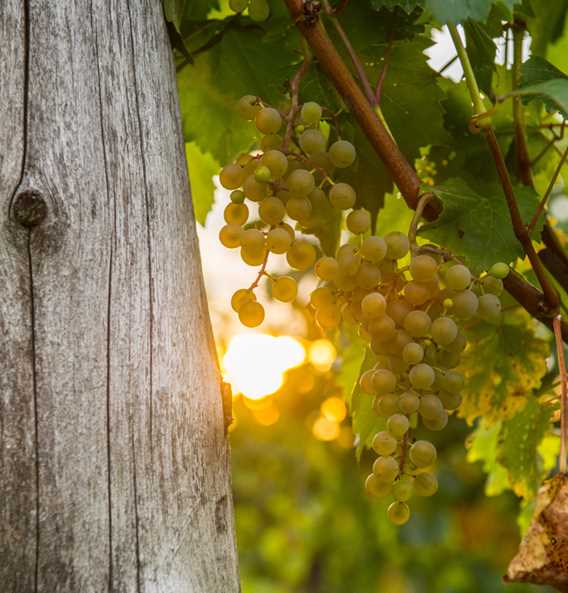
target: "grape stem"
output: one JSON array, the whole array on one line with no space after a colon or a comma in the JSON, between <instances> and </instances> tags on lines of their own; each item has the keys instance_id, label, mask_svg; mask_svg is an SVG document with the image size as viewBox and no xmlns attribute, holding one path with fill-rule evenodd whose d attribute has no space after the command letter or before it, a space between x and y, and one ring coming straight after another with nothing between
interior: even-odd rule
<instances>
[{"instance_id":1,"label":"grape stem","mask_svg":"<svg viewBox=\"0 0 568 593\"><path fill-rule=\"evenodd\" d=\"M389 41L383 57L384 62L379 75L375 89L374 98L376 105L380 105L383 87L387 72L390 64L390 60L394 43L394 38L392 34L389 37Z\"/></svg>"},{"instance_id":2,"label":"grape stem","mask_svg":"<svg viewBox=\"0 0 568 593\"><path fill-rule=\"evenodd\" d=\"M264 274L265 276L265 272L268 260L269 254L270 253L267 249L264 259L260 268L258 272L257 276L253 282L250 286L248 290L253 290L258 286L261 279Z\"/></svg>"},{"instance_id":3,"label":"grape stem","mask_svg":"<svg viewBox=\"0 0 568 593\"><path fill-rule=\"evenodd\" d=\"M311 62L311 54L304 40L302 40L303 59L302 63L290 81L289 86L290 86L291 104L290 108L286 117L286 129L282 147L285 152L287 150L292 136L294 121L299 108L299 92L301 82L309 69Z\"/></svg>"},{"instance_id":4,"label":"grape stem","mask_svg":"<svg viewBox=\"0 0 568 593\"><path fill-rule=\"evenodd\" d=\"M564 344L562 340L562 334L561 327L562 319L560 315L556 315L553 321L554 332L556 343L557 355L561 385L560 413L561 429L561 435L559 463L559 470L561 474L565 474L567 470L567 433L568 427L567 423L568 417L568 409L567 390L568 380L565 363L564 354Z\"/></svg>"},{"instance_id":5,"label":"grape stem","mask_svg":"<svg viewBox=\"0 0 568 593\"><path fill-rule=\"evenodd\" d=\"M416 241L417 231L418 225L422 217L427 204L434 198L433 194L429 192L422 195L419 200L416 209L410 225L408 233L408 237L412 247L412 250L415 251L417 246L416 245Z\"/></svg>"}]
</instances>

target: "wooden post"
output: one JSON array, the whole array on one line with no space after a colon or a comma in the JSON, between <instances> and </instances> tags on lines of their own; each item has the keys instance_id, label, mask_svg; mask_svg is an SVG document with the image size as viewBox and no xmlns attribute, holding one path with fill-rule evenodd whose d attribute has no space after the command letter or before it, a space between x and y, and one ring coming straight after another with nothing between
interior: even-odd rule
<instances>
[{"instance_id":1,"label":"wooden post","mask_svg":"<svg viewBox=\"0 0 568 593\"><path fill-rule=\"evenodd\" d=\"M235 593L239 591L227 444L224 433L220 383L204 293L183 146L174 71L160 0L1 0L0 7L0 590L4 593Z\"/></svg>"}]
</instances>

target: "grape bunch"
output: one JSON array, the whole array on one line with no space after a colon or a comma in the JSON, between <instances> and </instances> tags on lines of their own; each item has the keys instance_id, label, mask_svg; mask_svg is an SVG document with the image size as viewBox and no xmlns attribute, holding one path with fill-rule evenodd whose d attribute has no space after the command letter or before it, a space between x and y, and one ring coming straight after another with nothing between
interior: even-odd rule
<instances>
[{"instance_id":1,"label":"grape bunch","mask_svg":"<svg viewBox=\"0 0 568 593\"><path fill-rule=\"evenodd\" d=\"M268 19L270 12L269 6L267 0L229 0L229 6L232 11L236 13L240 13L244 11L248 8L248 14L253 21L261 22Z\"/></svg>"},{"instance_id":2,"label":"grape bunch","mask_svg":"<svg viewBox=\"0 0 568 593\"><path fill-rule=\"evenodd\" d=\"M243 154L222 169L219 182L230 191L231 202L224 211L226 225L220 230L220 240L227 248L239 249L242 260L250 266L261 266L256 279L250 287L236 290L230 303L244 325L254 328L264 320L264 310L254 293L263 274L270 278L273 298L291 303L297 295L297 281L291 276L274 277L265 270L269 254L285 254L289 267L304 272L312 269L320 283L311 293L309 307L319 328L331 332L342 326L352 326L366 342L373 356L374 365L359 378L360 390L373 400L373 409L385 422L385 430L376 433L371 446L378 455L364 487L374 497L394 496L394 501L388 508L388 516L394 524L402 525L411 517L408 502L412 496L432 496L439 488L433 470L437 455L435 445L415 435L417 430L441 431L447 424L449 415L460 406L464 376L456 370L467 345L463 325L479 319L497 324L501 317L502 280L510 270L506 264L496 263L488 273L477 277L450 253L434 245L417 245L415 238L415 220L408 234L393 231L383 236L373 235L370 212L358 207L355 188L341 180L341 170L351 166L357 157L353 144L337 135L331 126L322 124L324 111L318 103L309 102L284 114L252 95L241 98L237 107L243 117L254 122L261 135L259 155ZM330 210L343 211L347 235L334 256L319 254L314 244L301 233L327 217ZM247 201L258 203L259 221L250 221Z\"/></svg>"}]
</instances>

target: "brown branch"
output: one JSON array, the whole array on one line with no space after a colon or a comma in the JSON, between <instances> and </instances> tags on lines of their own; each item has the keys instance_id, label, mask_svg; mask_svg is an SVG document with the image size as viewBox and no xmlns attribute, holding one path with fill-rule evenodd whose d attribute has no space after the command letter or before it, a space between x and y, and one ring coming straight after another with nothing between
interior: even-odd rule
<instances>
[{"instance_id":1,"label":"brown branch","mask_svg":"<svg viewBox=\"0 0 568 593\"><path fill-rule=\"evenodd\" d=\"M384 61L383 66L379 75L374 94L375 103L378 105L380 104L381 100L382 91L388 70L392 53L393 45L393 35L390 35L389 42L387 48L383 57Z\"/></svg>"},{"instance_id":2,"label":"brown branch","mask_svg":"<svg viewBox=\"0 0 568 593\"><path fill-rule=\"evenodd\" d=\"M564 355L564 347L561 328L562 320L561 316L557 315L554 319L553 324L556 346L559 371L561 382L560 417L561 428L560 430L561 436L559 460L559 470L561 474L566 474L567 468L567 442L568 424L567 426L568 414L567 385L568 383Z\"/></svg>"},{"instance_id":3,"label":"brown branch","mask_svg":"<svg viewBox=\"0 0 568 593\"><path fill-rule=\"evenodd\" d=\"M342 11L346 9L348 5L350 0L339 0L338 4L334 7L333 8L333 13L336 15L340 14Z\"/></svg>"},{"instance_id":4,"label":"brown branch","mask_svg":"<svg viewBox=\"0 0 568 593\"><path fill-rule=\"evenodd\" d=\"M303 78L306 74L311 64L311 57L309 54L309 50L304 51L304 60L290 81L291 106L286 117L286 129L283 141L283 150L286 151L292 136L294 120L297 114L299 106L299 94L300 84Z\"/></svg>"},{"instance_id":5,"label":"brown branch","mask_svg":"<svg viewBox=\"0 0 568 593\"><path fill-rule=\"evenodd\" d=\"M547 270L563 288L564 290L568 292L568 266L566 265L566 261L555 252L548 248L538 251L538 256Z\"/></svg>"}]
</instances>

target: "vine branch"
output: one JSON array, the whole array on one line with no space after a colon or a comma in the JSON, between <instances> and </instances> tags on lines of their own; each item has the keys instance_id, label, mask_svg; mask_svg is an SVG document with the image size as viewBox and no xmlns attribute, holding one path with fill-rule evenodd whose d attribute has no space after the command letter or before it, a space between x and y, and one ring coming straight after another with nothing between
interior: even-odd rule
<instances>
[{"instance_id":1,"label":"vine branch","mask_svg":"<svg viewBox=\"0 0 568 593\"><path fill-rule=\"evenodd\" d=\"M286 117L286 126L285 135L283 141L283 149L287 150L292 136L294 119L295 119L299 106L299 91L301 82L309 69L311 62L311 58L309 48L303 47L303 52L304 58L302 63L290 81L290 89L291 103L289 111ZM305 41L301 44L305 46Z\"/></svg>"},{"instance_id":2,"label":"vine branch","mask_svg":"<svg viewBox=\"0 0 568 593\"><path fill-rule=\"evenodd\" d=\"M560 412L560 428L561 436L559 462L559 470L561 474L566 474L567 470L567 438L568 424L567 426L568 413L567 385L568 381L564 356L564 345L562 339L561 326L562 320L560 314L554 317L553 325L556 344L557 355L561 385Z\"/></svg>"}]
</instances>

